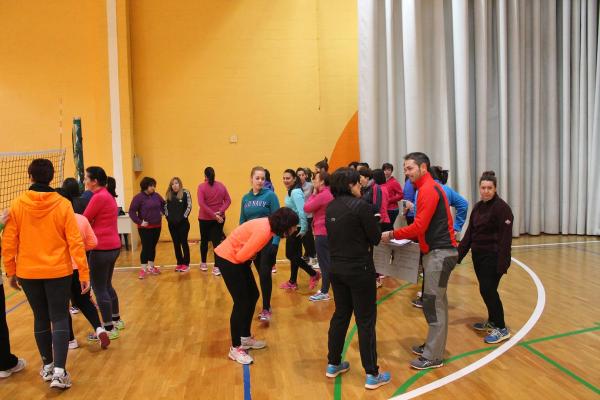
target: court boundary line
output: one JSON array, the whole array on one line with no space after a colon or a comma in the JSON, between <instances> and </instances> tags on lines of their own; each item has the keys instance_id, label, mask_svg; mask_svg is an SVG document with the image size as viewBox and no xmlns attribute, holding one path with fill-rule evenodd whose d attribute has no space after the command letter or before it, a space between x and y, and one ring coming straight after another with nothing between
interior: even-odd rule
<instances>
[{"instance_id":1,"label":"court boundary line","mask_svg":"<svg viewBox=\"0 0 600 400\"><path fill-rule=\"evenodd\" d=\"M600 323L596 323L595 326L561 333L533 339L529 339L516 345L520 347L532 346L535 344L547 341L560 339L562 338L575 336L600 330ZM393 396L396 396L405 393L408 388L425 375L433 371L431 368L426 370L422 370L413 375L409 378L394 392ZM492 345L490 346L468 351L462 353L451 357L445 360L445 363L448 364L466 357L480 353L489 352L498 347L498 345Z\"/></svg>"},{"instance_id":2,"label":"court boundary line","mask_svg":"<svg viewBox=\"0 0 600 400\"><path fill-rule=\"evenodd\" d=\"M520 245L510 246L514 249L525 248L548 247L559 246L564 246L577 244L581 244L600 243L600 240L591 240L587 241L563 242L546 243L538 244L532 244ZM127 266L123 267L115 267L115 271L137 270L141 267L137 266ZM289 260L285 259L278 259L275 264L284 264L289 263ZM170 269L178 266L174 264L168 264L159 267L166 268ZM191 263L189 268L201 265L198 263ZM214 262L208 262L206 266L214 266Z\"/></svg>"},{"instance_id":3,"label":"court boundary line","mask_svg":"<svg viewBox=\"0 0 600 400\"><path fill-rule=\"evenodd\" d=\"M450 383L460 379L469 374L486 365L494 360L516 345L535 325L543 313L546 298L545 289L540 279L531 268L516 258L511 257L511 260L521 267L524 271L528 273L536 286L537 292L537 302L533 312L523 327L505 343L495 349L489 354L469 365L451 374L425 385L400 395L391 398L391 400L402 400L411 399L437 389Z\"/></svg>"}]
</instances>

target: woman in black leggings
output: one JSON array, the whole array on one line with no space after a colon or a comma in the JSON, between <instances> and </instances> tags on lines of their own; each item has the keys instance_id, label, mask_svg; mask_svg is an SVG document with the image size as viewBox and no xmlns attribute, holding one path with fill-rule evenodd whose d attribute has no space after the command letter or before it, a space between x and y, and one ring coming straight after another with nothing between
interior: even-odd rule
<instances>
[{"instance_id":1,"label":"woman in black leggings","mask_svg":"<svg viewBox=\"0 0 600 400\"><path fill-rule=\"evenodd\" d=\"M84 248L71 204L48 186L54 175L54 168L50 160L44 159L34 159L27 170L33 185L14 202L3 235L2 255L10 285L17 290L23 289L34 316L34 334L43 365L40 374L44 381L51 381L50 387L65 389L72 385L70 376L66 370L66 364L68 348L68 308L72 275L72 258L80 269L81 292L89 292L89 271Z\"/></svg>"},{"instance_id":2,"label":"woman in black leggings","mask_svg":"<svg viewBox=\"0 0 600 400\"><path fill-rule=\"evenodd\" d=\"M89 292L82 293L81 290L77 265L73 262L73 277L71 283L71 303L80 310L91 325L95 332L88 336L88 340L94 341L99 340L101 348L105 349L110 345L110 340L107 333L101 324L97 309L93 303ZM96 247L98 242L91 226L86 218L82 214L74 213L84 246L85 250L89 251ZM71 349L79 347L78 343L74 335L71 316L69 313L69 348ZM67 191L62 188L57 188L55 191L70 201L73 207L75 206Z\"/></svg>"},{"instance_id":3,"label":"woman in black leggings","mask_svg":"<svg viewBox=\"0 0 600 400\"><path fill-rule=\"evenodd\" d=\"M506 274L511 262L511 254L513 215L510 206L497 195L496 187L497 183L494 171L486 171L481 176L479 186L481 200L474 207L471 214L468 228L459 245L459 262L464 258L471 248L475 272L479 283L480 293L488 310L488 317L487 321L474 324L473 329L480 331L485 331L489 333L484 339L484 343L493 344L509 339L511 335L505 324L503 306L498 293L498 288L501 278Z\"/></svg>"},{"instance_id":4,"label":"woman in black leggings","mask_svg":"<svg viewBox=\"0 0 600 400\"><path fill-rule=\"evenodd\" d=\"M190 228L188 217L192 208L192 201L190 192L184 188L180 178L176 177L171 179L165 198L166 202L165 209L165 216L168 222L168 227L172 238L177 265L174 272L180 272L184 273L189 271L190 257L190 252L188 242L188 236Z\"/></svg>"}]
</instances>

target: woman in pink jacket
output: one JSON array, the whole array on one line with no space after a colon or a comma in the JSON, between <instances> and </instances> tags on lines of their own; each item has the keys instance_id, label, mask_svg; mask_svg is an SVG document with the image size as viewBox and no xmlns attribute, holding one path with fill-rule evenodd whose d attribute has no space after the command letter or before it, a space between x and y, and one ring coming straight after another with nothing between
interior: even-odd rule
<instances>
[{"instance_id":1,"label":"woman in pink jacket","mask_svg":"<svg viewBox=\"0 0 600 400\"><path fill-rule=\"evenodd\" d=\"M325 301L330 299L328 292L330 284L329 277L330 259L327 235L325 224L325 214L327 206L334 198L329 188L329 176L327 172L320 170L313 175L313 192L304 205L304 212L313 214L312 223L315 237L316 251L322 277L322 288L309 298L312 301Z\"/></svg>"},{"instance_id":2,"label":"woman in pink jacket","mask_svg":"<svg viewBox=\"0 0 600 400\"><path fill-rule=\"evenodd\" d=\"M91 300L90 292L81 293L81 287L79 279L79 272L76 264L73 261L73 274L71 284L71 298L72 304L80 310L91 325L95 332L88 336L88 340L94 341L99 340L102 349L106 349L110 345L110 340L106 331L101 324L97 309ZM83 242L86 252L95 248L98 242L93 230L88 220L83 215L75 213L75 217ZM71 316L69 313L69 326L70 330L69 347L71 349L78 348L79 346L74 336ZM67 192L67 191L61 188L54 190L72 203L72 199Z\"/></svg>"},{"instance_id":3,"label":"woman in pink jacket","mask_svg":"<svg viewBox=\"0 0 600 400\"><path fill-rule=\"evenodd\" d=\"M215 170L211 167L207 167L204 172L205 176L205 181L198 186L197 193L199 208L199 222L201 237L200 249L201 253L201 260L200 269L207 272L207 257L209 240L213 245L213 251L220 244L223 238L223 229L225 221L225 212L229 207L231 203L231 198L226 188L222 183L215 180ZM216 277L221 274L218 267L213 267L213 273Z\"/></svg>"}]
</instances>

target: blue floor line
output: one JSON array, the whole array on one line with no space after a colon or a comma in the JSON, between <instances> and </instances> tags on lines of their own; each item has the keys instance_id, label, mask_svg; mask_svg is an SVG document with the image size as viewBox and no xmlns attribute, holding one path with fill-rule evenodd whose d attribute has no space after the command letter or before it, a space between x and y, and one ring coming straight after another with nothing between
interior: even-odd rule
<instances>
[{"instance_id":1,"label":"blue floor line","mask_svg":"<svg viewBox=\"0 0 600 400\"><path fill-rule=\"evenodd\" d=\"M5 314L5 315L13 311L21 305L27 302L27 299L24 299L19 303L14 306L6 311Z\"/></svg>"},{"instance_id":2,"label":"blue floor line","mask_svg":"<svg viewBox=\"0 0 600 400\"><path fill-rule=\"evenodd\" d=\"M251 395L250 374L250 369L249 365L243 365L243 371L244 391L244 400L251 400Z\"/></svg>"}]
</instances>

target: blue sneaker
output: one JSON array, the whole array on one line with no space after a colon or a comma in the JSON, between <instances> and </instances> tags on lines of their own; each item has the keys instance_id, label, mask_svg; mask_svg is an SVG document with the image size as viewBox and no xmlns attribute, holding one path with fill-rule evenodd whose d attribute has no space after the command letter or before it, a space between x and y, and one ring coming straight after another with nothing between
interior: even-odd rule
<instances>
[{"instance_id":1,"label":"blue sneaker","mask_svg":"<svg viewBox=\"0 0 600 400\"><path fill-rule=\"evenodd\" d=\"M349 362L347 361L343 361L338 365L336 365L328 364L326 371L326 376L330 378L334 378L338 376L340 374L345 372L349 370L350 366Z\"/></svg>"},{"instance_id":2,"label":"blue sneaker","mask_svg":"<svg viewBox=\"0 0 600 400\"><path fill-rule=\"evenodd\" d=\"M501 342L510 338L512 336L507 328L495 328L491 333L484 338L484 342L488 344L493 344Z\"/></svg>"},{"instance_id":3,"label":"blue sneaker","mask_svg":"<svg viewBox=\"0 0 600 400\"><path fill-rule=\"evenodd\" d=\"M375 389L390 382L391 378L391 376L389 372L381 372L376 376L368 374L367 374L365 386L365 388L370 389Z\"/></svg>"}]
</instances>

